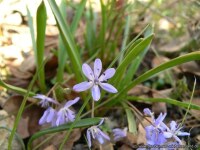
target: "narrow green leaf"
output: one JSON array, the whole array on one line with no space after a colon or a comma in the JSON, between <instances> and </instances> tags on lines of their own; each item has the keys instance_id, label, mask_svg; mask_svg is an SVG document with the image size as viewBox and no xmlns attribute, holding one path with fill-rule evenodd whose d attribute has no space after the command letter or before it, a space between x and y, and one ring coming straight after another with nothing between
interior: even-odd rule
<instances>
[{"instance_id":1,"label":"narrow green leaf","mask_svg":"<svg viewBox=\"0 0 200 150\"><path fill-rule=\"evenodd\" d=\"M130 108L129 110L129 106L125 103L122 102L122 104L125 110L127 117L128 122L128 126L129 132L134 133L132 134L136 134L137 133L137 129L136 124L135 117L132 112Z\"/></svg>"},{"instance_id":2,"label":"narrow green leaf","mask_svg":"<svg viewBox=\"0 0 200 150\"><path fill-rule=\"evenodd\" d=\"M144 51L137 56L132 62L129 68L128 69L126 74L121 83L119 87L123 87L131 82L131 81L139 67L142 61L148 50L150 46L150 43L149 46L146 47ZM153 34L153 30L152 26L148 26L148 27L145 32L144 35L144 37L147 37Z\"/></svg>"},{"instance_id":3,"label":"narrow green leaf","mask_svg":"<svg viewBox=\"0 0 200 150\"><path fill-rule=\"evenodd\" d=\"M135 87L137 85L151 78L157 74L168 69L173 67L187 62L196 60L200 60L200 51L196 51L198 52L194 52L180 56L162 64L148 71L141 75L133 81L131 82L120 91L119 92L117 95L115 95L109 99L105 102L104 101L104 106L105 104L109 105L112 105L122 99L120 97L124 96L130 89Z\"/></svg>"},{"instance_id":4,"label":"narrow green leaf","mask_svg":"<svg viewBox=\"0 0 200 150\"><path fill-rule=\"evenodd\" d=\"M106 32L107 21L106 16L106 6L103 1L104 0L100 0L101 8L101 20L102 18L101 23L100 35L100 39L99 41L101 44L100 43L101 47L101 60L104 61L104 57L105 45L105 40L106 36L105 38Z\"/></svg>"},{"instance_id":5,"label":"narrow green leaf","mask_svg":"<svg viewBox=\"0 0 200 150\"><path fill-rule=\"evenodd\" d=\"M64 131L69 130L72 124L73 123L67 123L69 124L60 125L62 126L48 128L40 131L36 133L32 136L28 142L28 150L32 149L31 148L32 142L36 139L46 134L48 134ZM79 128L86 127L98 124L100 122L101 118L85 118L87 119L82 119L77 121L74 126L73 128Z\"/></svg>"},{"instance_id":6,"label":"narrow green leaf","mask_svg":"<svg viewBox=\"0 0 200 150\"><path fill-rule=\"evenodd\" d=\"M108 67L109 68L111 68L116 62L125 51L130 48L131 45L145 32L143 31L147 31L146 30L149 26L148 24L134 39L128 44L124 50L120 51L120 52L117 56L110 64Z\"/></svg>"},{"instance_id":7,"label":"narrow green leaf","mask_svg":"<svg viewBox=\"0 0 200 150\"><path fill-rule=\"evenodd\" d=\"M30 31L32 43L33 48L34 52L35 54L36 52L36 46L35 35L34 28L33 19L29 10L28 6L26 6L27 13L28 19L28 24Z\"/></svg>"},{"instance_id":8,"label":"narrow green leaf","mask_svg":"<svg viewBox=\"0 0 200 150\"><path fill-rule=\"evenodd\" d=\"M38 8L37 13L37 18L36 16L37 22L37 27L36 25L37 34L36 43L36 47L37 47L35 56L36 58L37 69L38 71L40 66L42 68L38 75L39 84L40 88L43 93L46 91L45 78L44 66L42 66L44 58L44 49L45 39L46 23L47 17L45 5L43 1L42 1Z\"/></svg>"},{"instance_id":9,"label":"narrow green leaf","mask_svg":"<svg viewBox=\"0 0 200 150\"><path fill-rule=\"evenodd\" d=\"M0 86L4 87L5 88L13 91L19 94L23 95L27 94L28 91L25 89L14 86L6 83L1 80L0 81ZM30 97L34 96L36 94L30 91L29 94Z\"/></svg>"},{"instance_id":10,"label":"narrow green leaf","mask_svg":"<svg viewBox=\"0 0 200 150\"><path fill-rule=\"evenodd\" d=\"M126 23L124 31L124 37L122 43L121 50L122 52L125 48L128 40L128 36L130 31L130 17L129 14L126 18ZM123 54L124 56L123 52L120 56L119 60L119 64L122 62L123 58Z\"/></svg>"},{"instance_id":11,"label":"narrow green leaf","mask_svg":"<svg viewBox=\"0 0 200 150\"><path fill-rule=\"evenodd\" d=\"M114 76L111 80L112 83L116 83L114 82L120 83L117 81L120 81L124 73L129 65L132 61L133 60L144 50L149 46L152 40L153 36L154 35L150 35L150 36L141 41L141 42L134 47L133 48L125 57L122 62L118 67Z\"/></svg>"},{"instance_id":12,"label":"narrow green leaf","mask_svg":"<svg viewBox=\"0 0 200 150\"><path fill-rule=\"evenodd\" d=\"M82 80L82 73L80 72L81 70L81 62L80 55L79 55L77 50L76 45L73 39L70 31L68 26L64 20L62 16L56 3L55 4L55 0L48 0L48 2L54 15L56 19L59 30L68 54L72 64L72 68L75 74L75 76L77 80L77 82L81 82Z\"/></svg>"},{"instance_id":13,"label":"narrow green leaf","mask_svg":"<svg viewBox=\"0 0 200 150\"><path fill-rule=\"evenodd\" d=\"M77 30L78 24L84 11L84 10L87 0L82 0L77 8L77 11L72 22L71 26L70 27L72 35L74 35L75 31Z\"/></svg>"},{"instance_id":14,"label":"narrow green leaf","mask_svg":"<svg viewBox=\"0 0 200 150\"><path fill-rule=\"evenodd\" d=\"M184 102L173 99L167 98L144 98L132 96L128 96L126 99L131 101L135 101L148 102L166 102L166 103L174 105L185 108L188 108L189 105L191 109L200 110L200 106L195 104L193 104L189 102Z\"/></svg>"},{"instance_id":15,"label":"narrow green leaf","mask_svg":"<svg viewBox=\"0 0 200 150\"><path fill-rule=\"evenodd\" d=\"M65 48L64 43L62 39L61 35L59 35L58 54L58 67L57 71L56 80L58 82L62 82L63 80L64 73L64 69L66 64L67 56L68 58L66 47ZM60 11L63 18L66 18L67 14L66 16L66 2L63 1L65 0L61 0L59 6ZM56 92L57 94L57 91Z\"/></svg>"},{"instance_id":16,"label":"narrow green leaf","mask_svg":"<svg viewBox=\"0 0 200 150\"><path fill-rule=\"evenodd\" d=\"M32 79L28 87L27 93L25 95L23 99L18 112L14 123L13 128L10 135L8 142L8 150L12 150L12 142L17 129L17 127L19 123L21 117L26 104L28 98L30 94L29 94L35 82L39 72L36 72L36 73ZM38 71L40 71L41 68L40 67ZM41 64L42 67L44 64Z\"/></svg>"}]
</instances>

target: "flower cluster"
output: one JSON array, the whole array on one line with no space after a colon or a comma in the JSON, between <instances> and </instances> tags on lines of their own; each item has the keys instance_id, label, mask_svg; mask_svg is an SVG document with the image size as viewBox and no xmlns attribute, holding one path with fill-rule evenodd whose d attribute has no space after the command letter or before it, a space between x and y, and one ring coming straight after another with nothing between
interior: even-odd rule
<instances>
[{"instance_id":1,"label":"flower cluster","mask_svg":"<svg viewBox=\"0 0 200 150\"><path fill-rule=\"evenodd\" d=\"M99 128L99 127L103 124L104 120L103 118L97 126L93 126L87 129L87 135L88 147L91 148L92 143L92 139L97 140L100 144L104 144L106 141L110 141L110 137ZM126 128L122 130L122 129L117 128L112 130L113 131L114 141L118 141L122 138L126 137L127 133L127 128Z\"/></svg>"},{"instance_id":2,"label":"flower cluster","mask_svg":"<svg viewBox=\"0 0 200 150\"><path fill-rule=\"evenodd\" d=\"M65 123L72 122L74 121L75 117L75 113L71 110L68 108L78 102L80 98L78 97L73 100L69 100L64 106L57 111L52 107L51 108L50 104L61 105L56 101L55 100L44 95L38 94L37 95L33 97L42 100L39 103L41 106L42 107L47 109L45 110L42 117L40 118L39 123L41 125L47 123L51 123L52 126L58 126Z\"/></svg>"},{"instance_id":3,"label":"flower cluster","mask_svg":"<svg viewBox=\"0 0 200 150\"><path fill-rule=\"evenodd\" d=\"M174 140L173 144L174 143L177 145L182 145L182 143L178 136L189 136L190 134L191 133L183 132L180 130L183 128L179 126L181 125L176 125L178 124L174 121L171 121L170 125L170 129L163 121L165 118L167 113L163 114L161 112L157 119L155 119L154 114L147 108L144 109L144 114L150 116L152 120L152 124L146 127L145 128L146 132L146 136L147 144L150 145L162 145L166 144L169 145L172 143L168 141Z\"/></svg>"},{"instance_id":4,"label":"flower cluster","mask_svg":"<svg viewBox=\"0 0 200 150\"><path fill-rule=\"evenodd\" d=\"M144 110L144 114L150 116L152 120L151 125L145 127L147 144L150 145L162 145L167 144L168 146L172 144L177 145L182 145L182 143L178 136L189 136L190 134L186 132L181 131L182 127L172 120L169 127L163 122L167 114L160 113L160 115L155 119L154 114L150 109L146 108ZM110 68L106 70L101 74L102 68L102 63L100 59L96 59L94 63L93 71L87 63L83 64L82 67L83 74L87 77L88 81L82 82L73 86L73 90L77 92L81 92L90 89L92 97L94 101L98 101L101 96L101 92L100 88L108 92L112 93L116 93L118 92L116 88L110 84L106 83L108 79L112 78L115 73L115 68ZM80 98L78 97L73 100L68 100L63 107L60 106L62 105L53 99L41 94L37 94L37 95L33 97L42 100L38 103L42 106L40 107L46 108L42 116L39 121L40 125L47 123L51 123L52 126L58 126L69 122L73 122L75 119L75 112L70 109L70 107L78 102ZM100 127L103 124L104 120L103 118L98 125L91 126L87 129L86 138L87 136L88 147L91 148L92 144L92 140L97 140L100 144L104 144L106 141L110 141L110 138L107 133L103 132ZM112 130L113 134L113 141L118 141L127 136L127 128L121 129L117 128ZM58 110L54 108L61 108ZM54 105L59 107L53 107Z\"/></svg>"}]
</instances>

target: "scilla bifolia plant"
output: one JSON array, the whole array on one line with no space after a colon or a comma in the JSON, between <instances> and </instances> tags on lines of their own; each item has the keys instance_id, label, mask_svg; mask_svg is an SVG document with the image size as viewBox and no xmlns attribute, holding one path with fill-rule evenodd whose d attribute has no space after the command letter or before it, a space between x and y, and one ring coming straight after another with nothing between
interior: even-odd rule
<instances>
[{"instance_id":1,"label":"scilla bifolia plant","mask_svg":"<svg viewBox=\"0 0 200 150\"><path fill-rule=\"evenodd\" d=\"M63 46L62 50L57 50L58 62L58 71L56 77L56 83L52 81L54 85L54 91L56 96L52 99L44 95L51 88L46 85L45 78L44 66L47 60L44 60L44 37L46 22L45 18L41 17L45 10L45 4L41 2L41 6L37 13L38 18L37 31L41 33L37 35L37 45L35 42L34 32L31 32L33 37L32 41L35 48L35 54L37 66L36 72L27 90L7 84L0 80L1 86L18 93L24 95L24 98L17 115L9 140L8 150L12 150L12 142L28 97L34 97L38 99L41 106L46 109L40 119L39 124L51 123L52 127L40 131L31 136L28 142L28 149L32 149L32 142L36 139L44 135L64 131L68 131L60 146L60 150L62 150L64 145L73 129L78 128L87 128L86 138L88 142L88 146L92 147L93 140L97 140L101 145L108 141L118 141L126 137L128 132L133 133L137 132L135 117L138 112L129 102L134 101L165 102L168 104L176 105L183 108L200 110L200 106L190 103L180 101L168 98L145 98L132 96L128 95L128 91L132 89L139 84L155 76L161 72L181 64L191 61L200 60L200 52L198 51L186 54L173 59L147 71L139 75L135 79L135 74L147 53L154 35L152 26L148 25L133 39L128 38L130 26L130 15L126 11L126 6L122 9L118 9L119 12L114 14L113 7L116 6L114 0L106 5L101 1L101 24L99 33L97 29L98 24L95 19L95 15L92 7L84 12L86 0L82 0L76 9L76 12L72 24L66 23L58 6L54 0L47 0L56 20ZM169 139L177 144L181 144L179 136L189 136L189 133L180 131L183 129L172 120L169 128L164 122L165 114L161 114L158 118L154 118L153 113L149 110L145 110L145 114L152 116L152 121L150 125L145 128L146 134L147 144L173 144L168 142ZM109 108L114 106L122 107L126 115L128 130L124 129L120 129L120 124L117 129L113 129L113 140L111 140L108 130L103 130L102 126L106 112L106 110L101 113L101 117L94 117L94 111L96 112L96 116L100 115L97 110L104 107ZM69 88L77 92L82 92L80 98L75 98L62 105L62 99L55 100L60 91L57 86L65 82L62 75L66 70L74 79L78 83ZM86 16L87 27L86 36L86 44L78 50L74 34L77 29L80 19L83 14ZM34 94L39 91L34 91L32 87L38 78L39 86L40 95ZM74 110L70 107L80 102L82 101L80 109ZM102 74L101 72L103 67L101 61L108 66ZM120 15L128 16L126 20L121 21ZM92 70L88 64L94 60L94 66ZM83 52L87 52L83 47L87 47L89 52L85 56ZM121 49L116 50L121 43L123 43ZM91 99L92 107L87 105ZM30 25L31 31L34 31L34 27ZM160 137L152 139L151 136L155 136ZM86 90L90 90L88 96ZM68 63L62 62L66 59ZM118 39L122 39L120 44ZM82 61L87 62L82 65ZM106 94L100 91L106 91ZM90 118L88 114L92 114ZM42 27L40 32L40 25ZM87 81L85 80L86 75ZM120 35L125 35L124 37Z\"/></svg>"}]
</instances>

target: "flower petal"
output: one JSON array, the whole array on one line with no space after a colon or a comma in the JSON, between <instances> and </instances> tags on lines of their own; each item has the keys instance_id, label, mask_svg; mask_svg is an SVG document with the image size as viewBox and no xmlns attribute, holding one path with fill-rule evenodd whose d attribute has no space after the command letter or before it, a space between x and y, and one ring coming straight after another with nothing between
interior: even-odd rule
<instances>
[{"instance_id":1,"label":"flower petal","mask_svg":"<svg viewBox=\"0 0 200 150\"><path fill-rule=\"evenodd\" d=\"M100 92L100 87L99 89L98 85L94 85L92 88L91 93L92 91L92 96L95 101L98 101L100 98L101 93Z\"/></svg>"},{"instance_id":2,"label":"flower petal","mask_svg":"<svg viewBox=\"0 0 200 150\"><path fill-rule=\"evenodd\" d=\"M84 81L86 82L82 82L78 84L77 83L74 87L73 85L73 90L77 92L81 92L86 90L92 87L93 83L90 81L91 82Z\"/></svg>"},{"instance_id":3,"label":"flower petal","mask_svg":"<svg viewBox=\"0 0 200 150\"><path fill-rule=\"evenodd\" d=\"M164 132L163 134L165 138L170 138L174 135L172 133L168 132Z\"/></svg>"},{"instance_id":4,"label":"flower petal","mask_svg":"<svg viewBox=\"0 0 200 150\"><path fill-rule=\"evenodd\" d=\"M156 120L155 123L156 126L162 123L165 118L167 114L165 112L164 114L160 113L160 114Z\"/></svg>"},{"instance_id":5,"label":"flower petal","mask_svg":"<svg viewBox=\"0 0 200 150\"><path fill-rule=\"evenodd\" d=\"M102 125L105 119L103 117L100 122L97 126L97 127Z\"/></svg>"},{"instance_id":6,"label":"flower petal","mask_svg":"<svg viewBox=\"0 0 200 150\"><path fill-rule=\"evenodd\" d=\"M91 137L90 132L91 131L87 130L87 136L86 134L87 138L88 146L90 149L91 145Z\"/></svg>"},{"instance_id":7,"label":"flower petal","mask_svg":"<svg viewBox=\"0 0 200 150\"><path fill-rule=\"evenodd\" d=\"M68 109L67 112L67 117L66 115L67 122L73 122L75 119L75 114L72 110Z\"/></svg>"},{"instance_id":8,"label":"flower petal","mask_svg":"<svg viewBox=\"0 0 200 150\"><path fill-rule=\"evenodd\" d=\"M88 79L93 81L94 79L94 74L91 68L88 64L86 64L86 63L82 65L82 70L84 74Z\"/></svg>"},{"instance_id":9,"label":"flower petal","mask_svg":"<svg viewBox=\"0 0 200 150\"><path fill-rule=\"evenodd\" d=\"M98 78L101 72L102 68L102 63L100 59L96 59L94 63L94 74L96 78Z\"/></svg>"},{"instance_id":10,"label":"flower petal","mask_svg":"<svg viewBox=\"0 0 200 150\"><path fill-rule=\"evenodd\" d=\"M170 126L171 130L174 131L177 129L177 123L175 121L171 121Z\"/></svg>"},{"instance_id":11,"label":"flower petal","mask_svg":"<svg viewBox=\"0 0 200 150\"><path fill-rule=\"evenodd\" d=\"M80 97L75 98L74 100L70 100L67 102L66 103L64 107L69 107L76 103L80 100Z\"/></svg>"},{"instance_id":12,"label":"flower petal","mask_svg":"<svg viewBox=\"0 0 200 150\"><path fill-rule=\"evenodd\" d=\"M55 115L55 110L54 109L50 107L49 109L49 113L47 118L46 121L48 123L50 123L53 119Z\"/></svg>"},{"instance_id":13,"label":"flower petal","mask_svg":"<svg viewBox=\"0 0 200 150\"><path fill-rule=\"evenodd\" d=\"M99 80L100 82L105 81L108 79L109 79L114 76L115 73L115 69L114 68L110 68L106 70L99 78Z\"/></svg>"},{"instance_id":14,"label":"flower petal","mask_svg":"<svg viewBox=\"0 0 200 150\"><path fill-rule=\"evenodd\" d=\"M111 93L117 93L118 92L117 89L110 84L106 83L101 83L100 81L99 85L105 90Z\"/></svg>"},{"instance_id":15,"label":"flower petal","mask_svg":"<svg viewBox=\"0 0 200 150\"><path fill-rule=\"evenodd\" d=\"M190 133L186 132L182 132L180 131L176 134L179 136L190 136Z\"/></svg>"},{"instance_id":16,"label":"flower petal","mask_svg":"<svg viewBox=\"0 0 200 150\"><path fill-rule=\"evenodd\" d=\"M65 119L64 115L62 111L59 111L57 117L58 115L56 122L56 126L58 126L65 123Z\"/></svg>"},{"instance_id":17,"label":"flower petal","mask_svg":"<svg viewBox=\"0 0 200 150\"><path fill-rule=\"evenodd\" d=\"M110 140L110 137L99 129L98 130L98 134L99 132L100 136L107 140Z\"/></svg>"},{"instance_id":18,"label":"flower petal","mask_svg":"<svg viewBox=\"0 0 200 150\"><path fill-rule=\"evenodd\" d=\"M44 112L42 117L41 117L39 121L39 125L41 125L45 123L48 115L48 110L48 109L44 111L46 112Z\"/></svg>"}]
</instances>

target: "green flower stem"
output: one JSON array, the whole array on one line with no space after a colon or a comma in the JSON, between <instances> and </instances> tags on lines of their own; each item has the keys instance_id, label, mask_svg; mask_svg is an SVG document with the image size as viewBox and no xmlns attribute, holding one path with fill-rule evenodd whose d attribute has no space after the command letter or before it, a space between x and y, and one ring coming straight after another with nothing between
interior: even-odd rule
<instances>
[{"instance_id":1,"label":"green flower stem","mask_svg":"<svg viewBox=\"0 0 200 150\"><path fill-rule=\"evenodd\" d=\"M77 115L75 120L70 127L69 130L66 135L59 148L59 150L63 150L63 147L65 143L69 137L69 136L72 131L72 130L76 123L80 118L80 116L82 112L88 103L91 97L90 95L86 100L86 102L85 100Z\"/></svg>"},{"instance_id":2,"label":"green flower stem","mask_svg":"<svg viewBox=\"0 0 200 150\"><path fill-rule=\"evenodd\" d=\"M22 103L20 107L15 121L14 124L11 134L9 138L8 145L8 150L12 150L12 141L13 139L18 125L22 114L26 103L29 96L29 93L33 86L33 85L35 82L37 78L37 73L36 73L33 78L28 88L28 90L26 94L23 99Z\"/></svg>"}]
</instances>

